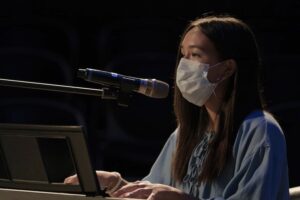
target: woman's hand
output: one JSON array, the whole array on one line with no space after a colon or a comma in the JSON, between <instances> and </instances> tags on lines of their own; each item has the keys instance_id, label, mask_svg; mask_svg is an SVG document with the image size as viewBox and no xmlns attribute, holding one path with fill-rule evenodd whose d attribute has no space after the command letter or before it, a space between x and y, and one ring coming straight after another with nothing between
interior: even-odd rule
<instances>
[{"instance_id":1,"label":"woman's hand","mask_svg":"<svg viewBox=\"0 0 300 200\"><path fill-rule=\"evenodd\" d=\"M78 185L79 184L79 180L78 179L77 174L75 174L73 175L68 177L64 179L64 184L74 185Z\"/></svg>"},{"instance_id":2,"label":"woman's hand","mask_svg":"<svg viewBox=\"0 0 300 200\"><path fill-rule=\"evenodd\" d=\"M101 187L101 189L106 189L106 192L111 195L111 193L112 193L121 187L127 184L127 181L124 180L118 172L97 171L96 171L96 174ZM77 174L76 174L66 178L64 181L65 184L69 184L74 185L79 184L79 180L78 179Z\"/></svg>"},{"instance_id":3,"label":"woman's hand","mask_svg":"<svg viewBox=\"0 0 300 200\"><path fill-rule=\"evenodd\" d=\"M195 199L187 194L176 188L169 186L161 184L151 184L150 182L144 181L136 181L138 182L129 183L118 190L112 194L113 197L128 198L135 198L151 200L195 200Z\"/></svg>"}]
</instances>

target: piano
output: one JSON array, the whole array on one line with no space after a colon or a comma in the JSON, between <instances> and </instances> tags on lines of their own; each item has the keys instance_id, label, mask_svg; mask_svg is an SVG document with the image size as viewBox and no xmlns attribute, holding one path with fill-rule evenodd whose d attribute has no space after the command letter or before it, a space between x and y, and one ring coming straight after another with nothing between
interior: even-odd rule
<instances>
[{"instance_id":1,"label":"piano","mask_svg":"<svg viewBox=\"0 0 300 200\"><path fill-rule=\"evenodd\" d=\"M0 124L0 199L3 200L126 200L126 198L117 198L107 197L106 193L101 188L93 166L90 160L83 127L79 126L34 125L16 124ZM63 184L63 180L74 172L78 174L80 185L69 185Z\"/></svg>"},{"instance_id":2,"label":"piano","mask_svg":"<svg viewBox=\"0 0 300 200\"><path fill-rule=\"evenodd\" d=\"M138 200L140 199L116 198L110 197L92 196L88 196L81 194L60 193L50 192L36 191L24 190L8 189L0 188L0 194L1 200Z\"/></svg>"}]
</instances>

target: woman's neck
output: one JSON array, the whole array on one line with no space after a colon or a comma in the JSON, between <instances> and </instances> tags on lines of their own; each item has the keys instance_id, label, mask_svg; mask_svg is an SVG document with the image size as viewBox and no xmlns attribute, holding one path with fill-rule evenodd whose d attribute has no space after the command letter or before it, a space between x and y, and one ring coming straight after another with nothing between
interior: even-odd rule
<instances>
[{"instance_id":1,"label":"woman's neck","mask_svg":"<svg viewBox=\"0 0 300 200\"><path fill-rule=\"evenodd\" d=\"M219 113L222 102L219 100L222 98L217 98L216 96L212 96L205 104L205 108L208 114L209 120L208 131L218 132L219 118Z\"/></svg>"},{"instance_id":2,"label":"woman's neck","mask_svg":"<svg viewBox=\"0 0 300 200\"><path fill-rule=\"evenodd\" d=\"M226 86L227 82L225 80L222 84L218 85L213 93L205 104L205 108L207 111L209 118L209 122L208 131L218 132L219 121L220 115L219 116L221 105L222 107L222 102Z\"/></svg>"},{"instance_id":3,"label":"woman's neck","mask_svg":"<svg viewBox=\"0 0 300 200\"><path fill-rule=\"evenodd\" d=\"M215 111L206 106L205 108L206 108L209 118L209 123L207 131L212 132L217 132L218 130L219 119L219 115L218 112Z\"/></svg>"}]
</instances>

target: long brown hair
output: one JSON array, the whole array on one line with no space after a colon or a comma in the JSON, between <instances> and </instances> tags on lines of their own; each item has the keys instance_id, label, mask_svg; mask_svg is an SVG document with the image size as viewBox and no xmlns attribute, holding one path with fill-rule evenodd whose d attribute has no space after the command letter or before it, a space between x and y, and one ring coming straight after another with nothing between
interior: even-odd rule
<instances>
[{"instance_id":1,"label":"long brown hair","mask_svg":"<svg viewBox=\"0 0 300 200\"><path fill-rule=\"evenodd\" d=\"M256 109L264 109L265 105L263 101L262 91L260 58L256 41L253 33L249 26L240 20L228 15L224 16L209 16L196 19L190 23L184 32L181 42L188 31L197 26L213 43L219 55L219 60L234 59L237 65L237 70L230 78L219 113L220 117L220 121L217 133L209 145L209 149L207 157L199 177L200 182L205 181L210 182L220 174L225 167L232 154L232 147L240 124L247 114ZM208 114L205 107L199 107L190 103L183 98L175 82L174 105L174 109L179 129L179 134L177 140L177 145L175 153L173 157L172 173L175 180L181 182L186 174L189 160L193 150L205 133L209 122ZM177 61L182 57L179 48Z\"/></svg>"}]
</instances>

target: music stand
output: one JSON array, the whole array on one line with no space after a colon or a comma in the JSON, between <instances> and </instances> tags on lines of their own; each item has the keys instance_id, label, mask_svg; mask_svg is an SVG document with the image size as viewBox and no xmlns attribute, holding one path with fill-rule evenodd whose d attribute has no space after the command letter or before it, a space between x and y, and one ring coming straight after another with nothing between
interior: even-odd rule
<instances>
[{"instance_id":1,"label":"music stand","mask_svg":"<svg viewBox=\"0 0 300 200\"><path fill-rule=\"evenodd\" d=\"M84 194L87 196L106 196L105 192L101 190L96 175L95 170L92 165L90 159L83 128L80 126L65 126L43 125L6 124L5 124L0 124L0 188L55 192ZM78 175L80 185L67 185L63 184L63 179L75 173Z\"/></svg>"}]
</instances>

